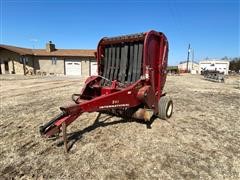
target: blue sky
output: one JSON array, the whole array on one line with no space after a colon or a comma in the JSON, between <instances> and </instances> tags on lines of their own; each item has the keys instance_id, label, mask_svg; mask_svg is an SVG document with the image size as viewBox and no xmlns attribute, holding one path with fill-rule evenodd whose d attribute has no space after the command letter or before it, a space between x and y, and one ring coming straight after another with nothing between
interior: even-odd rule
<instances>
[{"instance_id":1,"label":"blue sky","mask_svg":"<svg viewBox=\"0 0 240 180\"><path fill-rule=\"evenodd\" d=\"M95 49L99 40L105 36L112 36L131 33L144 32L153 29L159 31L164 32L168 38L170 47L169 56L169 65L176 65L178 62L186 59L188 43L190 43L194 51L194 56L196 61L207 57L212 58L221 58L225 56L232 57L240 57L240 26L240 4L239 0L170 0L156 1L148 0L95 1L51 0L0 0L1 4L0 43L32 48L44 48L47 41L51 40L55 43L57 48L86 48Z\"/></svg>"}]
</instances>

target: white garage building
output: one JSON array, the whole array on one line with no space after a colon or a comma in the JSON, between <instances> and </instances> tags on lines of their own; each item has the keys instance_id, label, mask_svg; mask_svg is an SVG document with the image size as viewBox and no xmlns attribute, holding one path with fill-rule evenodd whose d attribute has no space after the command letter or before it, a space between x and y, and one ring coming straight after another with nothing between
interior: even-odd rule
<instances>
[{"instance_id":1,"label":"white garage building","mask_svg":"<svg viewBox=\"0 0 240 180\"><path fill-rule=\"evenodd\" d=\"M190 62L185 61L181 61L178 65L178 70L181 72L188 71L194 74L198 73L199 68L199 64L197 62L193 61L188 61Z\"/></svg>"},{"instance_id":2,"label":"white garage building","mask_svg":"<svg viewBox=\"0 0 240 180\"><path fill-rule=\"evenodd\" d=\"M97 75L97 62L93 60L92 61L87 59L88 60L74 59L65 59L65 75L78 76L86 76Z\"/></svg>"},{"instance_id":3,"label":"white garage building","mask_svg":"<svg viewBox=\"0 0 240 180\"><path fill-rule=\"evenodd\" d=\"M222 72L226 75L228 74L229 68L229 61L223 60L217 60L213 59L215 60L204 60L199 62L199 73L201 73L201 71L206 70L216 70L220 72Z\"/></svg>"}]
</instances>

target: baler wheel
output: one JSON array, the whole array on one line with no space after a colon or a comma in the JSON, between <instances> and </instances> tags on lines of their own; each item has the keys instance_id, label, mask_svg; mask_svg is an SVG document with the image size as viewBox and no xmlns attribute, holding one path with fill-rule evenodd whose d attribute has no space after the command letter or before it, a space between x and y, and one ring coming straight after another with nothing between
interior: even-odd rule
<instances>
[{"instance_id":1,"label":"baler wheel","mask_svg":"<svg viewBox=\"0 0 240 180\"><path fill-rule=\"evenodd\" d=\"M158 105L158 117L161 119L165 120L171 117L171 116L173 112L173 102L171 98L167 96L164 96L160 98Z\"/></svg>"}]
</instances>

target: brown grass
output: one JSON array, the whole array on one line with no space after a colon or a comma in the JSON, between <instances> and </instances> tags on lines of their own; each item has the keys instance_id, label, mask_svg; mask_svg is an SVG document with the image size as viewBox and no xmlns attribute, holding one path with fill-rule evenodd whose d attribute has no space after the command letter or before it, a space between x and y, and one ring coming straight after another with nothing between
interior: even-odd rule
<instances>
[{"instance_id":1,"label":"brown grass","mask_svg":"<svg viewBox=\"0 0 240 180\"><path fill-rule=\"evenodd\" d=\"M64 153L61 140L47 140L40 137L38 127L50 119L59 112L58 107L69 101L71 93L78 93L84 82L77 79L61 77L57 78L40 77L28 78L17 76L1 76L0 153L0 177L8 179L14 178L19 179L97 179L204 179L240 179L240 90L236 88L239 77L229 77L225 83L216 83L203 80L200 76L182 75L180 76L169 76L164 90L174 99L174 113L170 121L155 120L149 130L145 124L134 121L128 121L120 118L104 115L100 116L100 123L92 125L96 117L96 113L89 114L85 113L68 128L70 142L73 146L68 154Z\"/></svg>"}]
</instances>

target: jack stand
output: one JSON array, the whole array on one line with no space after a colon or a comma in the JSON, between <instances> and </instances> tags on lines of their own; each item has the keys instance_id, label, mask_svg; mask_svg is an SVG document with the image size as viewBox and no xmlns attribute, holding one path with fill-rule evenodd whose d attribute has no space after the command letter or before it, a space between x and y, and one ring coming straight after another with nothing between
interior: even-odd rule
<instances>
[{"instance_id":1,"label":"jack stand","mask_svg":"<svg viewBox=\"0 0 240 180\"><path fill-rule=\"evenodd\" d=\"M65 153L68 153L68 149L67 136L67 129L66 122L63 122L62 125L63 137L64 147Z\"/></svg>"}]
</instances>

